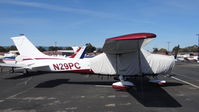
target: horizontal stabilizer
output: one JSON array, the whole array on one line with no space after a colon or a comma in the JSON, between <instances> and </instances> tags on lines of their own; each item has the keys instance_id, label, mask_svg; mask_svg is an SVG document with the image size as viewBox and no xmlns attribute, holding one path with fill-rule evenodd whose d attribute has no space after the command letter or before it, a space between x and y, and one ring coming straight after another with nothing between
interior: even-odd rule
<instances>
[{"instance_id":1,"label":"horizontal stabilizer","mask_svg":"<svg viewBox=\"0 0 199 112\"><path fill-rule=\"evenodd\" d=\"M0 66L7 67L11 67L20 68L25 67L25 65L19 64L12 64L0 63Z\"/></svg>"}]
</instances>

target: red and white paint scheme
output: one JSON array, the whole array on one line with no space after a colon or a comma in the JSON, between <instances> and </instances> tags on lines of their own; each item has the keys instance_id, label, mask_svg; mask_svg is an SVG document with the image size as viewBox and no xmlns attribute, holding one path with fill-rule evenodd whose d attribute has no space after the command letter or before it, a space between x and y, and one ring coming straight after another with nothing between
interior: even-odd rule
<instances>
[{"instance_id":1,"label":"red and white paint scheme","mask_svg":"<svg viewBox=\"0 0 199 112\"><path fill-rule=\"evenodd\" d=\"M66 57L62 56L50 56L43 54L45 56L43 56L39 58L32 58L24 56L19 55L17 56L12 56L14 55L8 56L6 56L2 57L2 59L3 63L0 63L0 66L9 66L18 67L19 62L25 61L36 60L64 60L68 58L80 59L84 57L86 48L85 46L82 46L78 47L72 47L74 51L74 54L71 56ZM17 63L18 61L18 65Z\"/></svg>"},{"instance_id":2,"label":"red and white paint scheme","mask_svg":"<svg viewBox=\"0 0 199 112\"><path fill-rule=\"evenodd\" d=\"M106 39L103 48L103 53L91 58L74 58L75 55L81 57L81 55L74 54L71 58L61 58L51 57L47 56L39 51L27 38L23 35L16 37L11 38L14 42L21 56L16 57L16 64L12 65L15 67L20 67L27 70L40 71L67 72L91 73L101 75L106 75L119 76L120 81L115 83L111 86L115 89L120 89L122 90L134 86L133 82L123 80L123 76L136 76L140 74L165 74L170 73L173 67L174 67L175 61L174 57L170 56L160 55L156 54L152 54L144 49L147 44L157 36L152 33L135 33Z\"/></svg>"}]
</instances>

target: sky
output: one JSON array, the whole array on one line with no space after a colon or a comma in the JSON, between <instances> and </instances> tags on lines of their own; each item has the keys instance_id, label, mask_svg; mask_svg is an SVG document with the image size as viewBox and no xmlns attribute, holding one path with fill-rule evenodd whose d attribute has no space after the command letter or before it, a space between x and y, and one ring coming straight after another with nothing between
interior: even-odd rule
<instances>
[{"instance_id":1,"label":"sky","mask_svg":"<svg viewBox=\"0 0 199 112\"><path fill-rule=\"evenodd\" d=\"M146 50L151 50L154 48L164 48L168 49L168 41L169 43L169 51L175 46L180 45L180 47L184 47L198 44L198 39L197 35L199 32L199 0L0 0L0 46L9 46L14 44L10 39L10 37L18 36L20 34L24 34L37 46L52 46L56 44L59 46L80 46L89 43L97 47L102 47L106 38L118 36L127 34L145 32L154 33L158 36L153 41L146 46Z\"/></svg>"}]
</instances>

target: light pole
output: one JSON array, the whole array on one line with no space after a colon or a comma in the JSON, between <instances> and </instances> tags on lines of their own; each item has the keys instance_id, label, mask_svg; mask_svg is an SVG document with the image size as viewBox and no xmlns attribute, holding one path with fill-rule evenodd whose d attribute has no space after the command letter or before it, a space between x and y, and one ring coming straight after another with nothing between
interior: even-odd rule
<instances>
[{"instance_id":1,"label":"light pole","mask_svg":"<svg viewBox=\"0 0 199 112\"><path fill-rule=\"evenodd\" d=\"M195 34L198 36L198 62L199 60L199 34Z\"/></svg>"},{"instance_id":2,"label":"light pole","mask_svg":"<svg viewBox=\"0 0 199 112\"><path fill-rule=\"evenodd\" d=\"M168 41L167 44L168 42L168 53L169 51L170 43L172 43Z\"/></svg>"},{"instance_id":3,"label":"light pole","mask_svg":"<svg viewBox=\"0 0 199 112\"><path fill-rule=\"evenodd\" d=\"M54 44L55 42L55 47L57 47L57 42L55 40Z\"/></svg>"}]
</instances>

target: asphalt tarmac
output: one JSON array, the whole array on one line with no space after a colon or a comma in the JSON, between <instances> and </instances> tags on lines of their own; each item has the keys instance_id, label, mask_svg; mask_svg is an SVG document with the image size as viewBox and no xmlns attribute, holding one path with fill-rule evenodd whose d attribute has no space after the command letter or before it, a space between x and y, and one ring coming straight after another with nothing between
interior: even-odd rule
<instances>
[{"instance_id":1,"label":"asphalt tarmac","mask_svg":"<svg viewBox=\"0 0 199 112\"><path fill-rule=\"evenodd\" d=\"M159 76L160 79L165 79L167 82L167 84L161 87L156 85L151 84L147 82L147 78L139 78L131 80L137 85L136 86L126 91L120 91L112 89L111 84L115 81L110 77L105 77L93 76L88 74L68 73L31 73L28 75L24 75L20 73L8 73L6 68L0 74L0 112L198 112L199 108L199 64L189 63L177 63L170 77L163 76Z\"/></svg>"}]
</instances>

